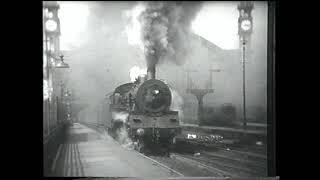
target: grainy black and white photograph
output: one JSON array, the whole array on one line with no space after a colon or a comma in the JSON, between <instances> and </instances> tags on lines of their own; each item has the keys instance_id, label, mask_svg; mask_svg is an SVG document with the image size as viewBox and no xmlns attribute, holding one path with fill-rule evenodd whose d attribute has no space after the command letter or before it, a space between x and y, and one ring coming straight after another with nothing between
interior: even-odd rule
<instances>
[{"instance_id":1,"label":"grainy black and white photograph","mask_svg":"<svg viewBox=\"0 0 320 180\"><path fill-rule=\"evenodd\" d=\"M268 133L269 123L267 86L268 82L268 32L270 24L268 20L268 1L83 1L43 1L43 172L45 177L112 177L152 179L163 178L179 179L216 178L220 179L268 177Z\"/></svg>"}]
</instances>

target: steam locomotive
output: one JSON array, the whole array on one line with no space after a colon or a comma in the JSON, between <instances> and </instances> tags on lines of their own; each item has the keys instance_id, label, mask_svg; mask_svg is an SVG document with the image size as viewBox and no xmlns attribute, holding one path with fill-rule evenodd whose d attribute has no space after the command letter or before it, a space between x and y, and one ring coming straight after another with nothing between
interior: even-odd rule
<instances>
[{"instance_id":1,"label":"steam locomotive","mask_svg":"<svg viewBox=\"0 0 320 180\"><path fill-rule=\"evenodd\" d=\"M149 145L160 145L168 150L174 146L175 142L175 137L180 131L179 118L178 111L173 111L169 109L172 101L172 95L169 86L164 82L155 78L155 68L147 70L147 76L141 77L143 76L138 77L135 82L123 84L116 88L109 97L110 101L109 112L110 116L111 114L110 121L108 128L108 132L116 139L119 135L119 131L121 128L125 128L130 138L133 142L135 149L142 153Z\"/></svg>"}]
</instances>

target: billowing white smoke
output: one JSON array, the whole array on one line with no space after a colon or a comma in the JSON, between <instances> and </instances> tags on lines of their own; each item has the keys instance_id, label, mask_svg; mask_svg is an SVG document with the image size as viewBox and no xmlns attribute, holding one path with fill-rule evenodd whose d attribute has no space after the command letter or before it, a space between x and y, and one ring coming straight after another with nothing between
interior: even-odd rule
<instances>
[{"instance_id":1,"label":"billowing white smoke","mask_svg":"<svg viewBox=\"0 0 320 180\"><path fill-rule=\"evenodd\" d=\"M128 132L125 126L123 126L116 131L117 137L117 139L116 140L124 147L128 149L132 149L133 148L133 144L131 139L130 138L128 134ZM120 122L126 123L129 115L127 112L113 112L112 115L113 120L118 121L122 121Z\"/></svg>"},{"instance_id":2,"label":"billowing white smoke","mask_svg":"<svg viewBox=\"0 0 320 180\"><path fill-rule=\"evenodd\" d=\"M147 68L140 68L137 66L135 66L131 68L129 73L130 75L131 82L133 82L140 76L148 75L147 74Z\"/></svg>"},{"instance_id":3,"label":"billowing white smoke","mask_svg":"<svg viewBox=\"0 0 320 180\"><path fill-rule=\"evenodd\" d=\"M117 140L124 148L129 149L133 149L133 143L128 134L128 132L126 128L124 127L120 127L122 128L118 129L116 133L117 133Z\"/></svg>"},{"instance_id":4,"label":"billowing white smoke","mask_svg":"<svg viewBox=\"0 0 320 180\"><path fill-rule=\"evenodd\" d=\"M128 21L128 25L126 26L125 33L126 33L128 38L128 42L130 45L137 46L142 50L144 50L144 45L141 39L141 25L139 21L139 17L142 12L145 11L146 7L143 3L138 3L133 9L125 11L124 14L125 17Z\"/></svg>"},{"instance_id":5,"label":"billowing white smoke","mask_svg":"<svg viewBox=\"0 0 320 180\"><path fill-rule=\"evenodd\" d=\"M178 111L179 113L179 119L180 123L181 123L184 117L183 110L183 99L176 90L175 90L171 88L170 89L172 93L172 102L170 108L170 109L174 111Z\"/></svg>"},{"instance_id":6,"label":"billowing white smoke","mask_svg":"<svg viewBox=\"0 0 320 180\"><path fill-rule=\"evenodd\" d=\"M122 121L120 122L126 123L127 121L127 119L129 115L127 112L113 112L112 115L113 120L118 121Z\"/></svg>"}]
</instances>

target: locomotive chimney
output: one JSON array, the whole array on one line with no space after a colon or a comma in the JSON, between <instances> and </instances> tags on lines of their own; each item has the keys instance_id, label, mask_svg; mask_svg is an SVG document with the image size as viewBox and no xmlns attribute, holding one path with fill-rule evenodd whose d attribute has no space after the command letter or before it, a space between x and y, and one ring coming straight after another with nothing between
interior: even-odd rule
<instances>
[{"instance_id":1,"label":"locomotive chimney","mask_svg":"<svg viewBox=\"0 0 320 180\"><path fill-rule=\"evenodd\" d=\"M155 79L155 65L151 66L153 67L148 67L147 71L148 77L148 79Z\"/></svg>"},{"instance_id":2,"label":"locomotive chimney","mask_svg":"<svg viewBox=\"0 0 320 180\"><path fill-rule=\"evenodd\" d=\"M147 57L148 66L147 73L147 79L155 79L156 67L155 68L157 60L155 55L149 54L145 57Z\"/></svg>"}]
</instances>

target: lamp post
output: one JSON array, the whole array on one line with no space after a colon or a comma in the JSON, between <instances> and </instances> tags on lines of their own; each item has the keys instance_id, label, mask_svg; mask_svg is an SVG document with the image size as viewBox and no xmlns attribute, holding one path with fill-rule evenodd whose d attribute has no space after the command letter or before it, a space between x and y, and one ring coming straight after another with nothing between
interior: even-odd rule
<instances>
[{"instance_id":1,"label":"lamp post","mask_svg":"<svg viewBox=\"0 0 320 180\"><path fill-rule=\"evenodd\" d=\"M43 2L43 6L44 10L43 19L44 30L45 52L46 57L45 61L46 65L46 78L48 85L48 86L51 91L52 85L51 68L52 68L50 60L51 60L51 51L56 51L58 50L57 45L58 44L55 40L58 35L60 35L60 24L59 19L57 14L58 12L59 6L56 1L49 1L51 2L45 1L47 2ZM47 103L48 115L46 118L47 126L47 135L51 134L50 133L50 123L52 118L51 113L52 109L50 104L51 102L51 95L50 93L48 99Z\"/></svg>"},{"instance_id":2,"label":"lamp post","mask_svg":"<svg viewBox=\"0 0 320 180\"><path fill-rule=\"evenodd\" d=\"M69 65L63 62L63 55L60 56L60 58L54 57L60 53L59 41L60 31L60 21L58 15L59 4L55 1L43 1L43 27L44 33L43 31L44 39L44 50L45 58L44 60L46 65L45 69L46 73L44 74L48 85L48 89L54 92L53 83L53 72L54 68L69 68ZM51 106L51 98L54 94L49 93L49 96L45 104L46 104L48 110L46 111L47 115L45 120L47 124L47 132L46 136L50 134L50 124L54 120L58 121L59 113L61 113L61 109L57 110L59 105L55 106ZM58 98L52 100L56 100L58 104ZM53 112L57 111L56 114Z\"/></svg>"},{"instance_id":3,"label":"lamp post","mask_svg":"<svg viewBox=\"0 0 320 180\"><path fill-rule=\"evenodd\" d=\"M238 33L241 44L242 50L242 62L243 82L243 128L246 129L247 122L246 115L246 101L245 82L245 74L246 54L246 47L248 40L249 40L252 33L252 19L251 12L253 9L253 2L247 1L241 1L239 5L238 6L239 15L238 22Z\"/></svg>"}]
</instances>

